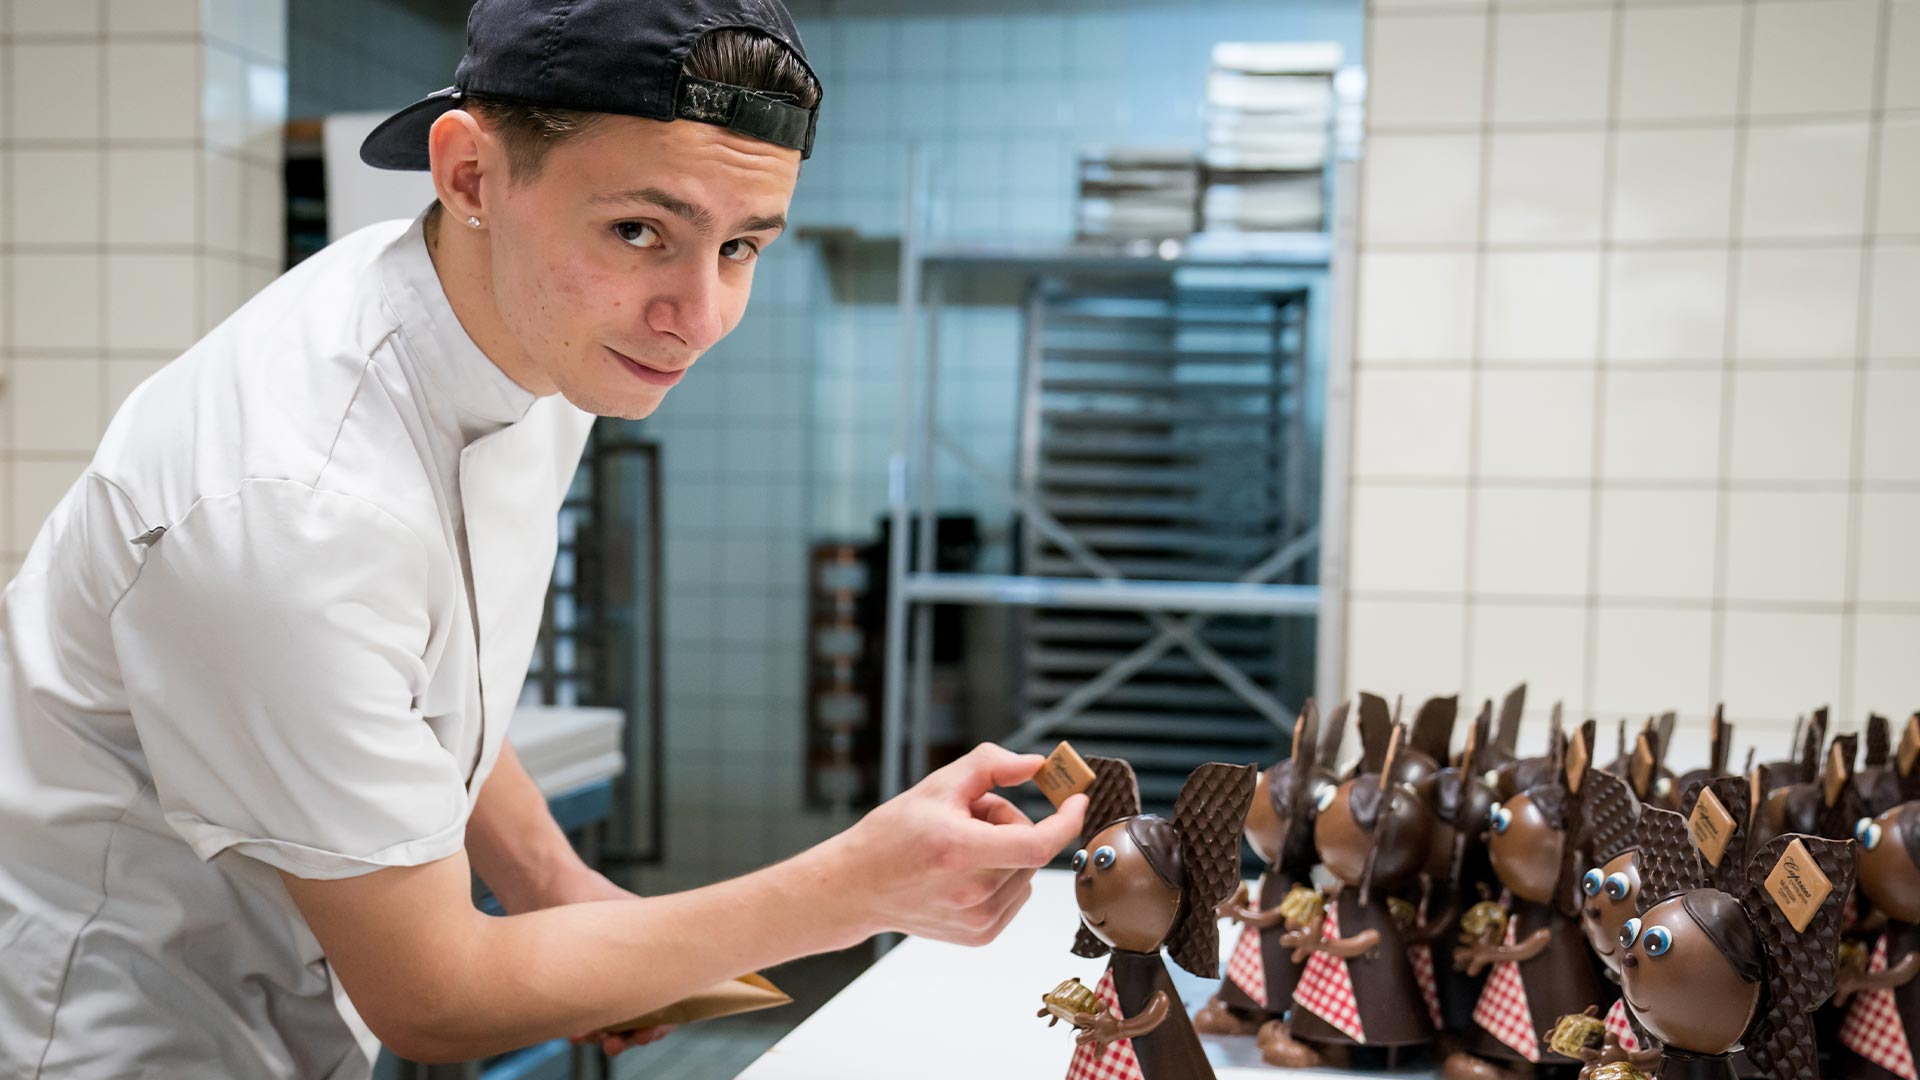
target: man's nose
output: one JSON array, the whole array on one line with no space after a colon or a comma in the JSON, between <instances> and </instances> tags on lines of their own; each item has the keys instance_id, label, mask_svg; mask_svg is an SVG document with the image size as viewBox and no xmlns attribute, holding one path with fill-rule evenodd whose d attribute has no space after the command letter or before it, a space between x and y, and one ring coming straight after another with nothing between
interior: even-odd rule
<instances>
[{"instance_id":1,"label":"man's nose","mask_svg":"<svg viewBox=\"0 0 1920 1080\"><path fill-rule=\"evenodd\" d=\"M690 272L679 278L674 289L655 298L647 309L648 326L655 331L674 337L687 347L697 352L707 350L724 335L725 322L721 308L722 294L716 270L709 268Z\"/></svg>"}]
</instances>

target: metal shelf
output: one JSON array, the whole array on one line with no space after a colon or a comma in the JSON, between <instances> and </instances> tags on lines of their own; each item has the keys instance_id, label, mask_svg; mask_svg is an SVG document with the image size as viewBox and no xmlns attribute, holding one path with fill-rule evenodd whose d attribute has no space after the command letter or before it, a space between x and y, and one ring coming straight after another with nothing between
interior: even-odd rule
<instances>
[{"instance_id":1,"label":"metal shelf","mask_svg":"<svg viewBox=\"0 0 1920 1080\"><path fill-rule=\"evenodd\" d=\"M1319 555L1344 551L1355 161L1337 163L1331 233L1199 238L1168 255L1082 248L928 244L921 230L931 204L927 161L910 152L899 266L899 397L888 489L891 515L882 794L897 793L928 770L931 615L934 604L1016 607L1032 659L1014 683L1024 724L1007 743L1021 750L1064 735L1134 759L1147 803L1170 801L1188 769L1215 749L1251 761L1282 745L1299 703L1277 700L1276 629L1310 617L1318 646L1311 691L1337 698L1342 682L1344 560ZM1018 462L1013 476L996 475L937 424L941 335L936 330L949 280L976 273L1018 277L1028 292ZM956 460L974 485L1008 499L1020 519L1019 574L957 574L932 571L936 469ZM1323 365L1310 373L1301 342L1309 333ZM1310 431L1325 451L1302 454Z\"/></svg>"},{"instance_id":2,"label":"metal shelf","mask_svg":"<svg viewBox=\"0 0 1920 1080\"><path fill-rule=\"evenodd\" d=\"M1169 611L1275 615L1310 615L1319 611L1321 592L1318 586L1246 584L1190 581L1104 581L1096 579L922 572L906 576L905 593L911 601L923 603L986 604L1048 608L1080 608L1123 611Z\"/></svg>"}]
</instances>

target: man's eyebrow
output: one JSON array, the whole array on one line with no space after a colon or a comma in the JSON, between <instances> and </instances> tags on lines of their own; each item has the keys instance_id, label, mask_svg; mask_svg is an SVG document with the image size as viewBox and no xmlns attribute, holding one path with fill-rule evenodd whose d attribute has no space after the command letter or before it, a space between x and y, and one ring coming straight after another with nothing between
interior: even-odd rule
<instances>
[{"instance_id":1,"label":"man's eyebrow","mask_svg":"<svg viewBox=\"0 0 1920 1080\"><path fill-rule=\"evenodd\" d=\"M689 222L699 233L706 234L712 230L714 219L711 212L688 201L659 188L648 186L619 192L592 196L590 202L596 205L615 205L633 203L649 203ZM787 220L784 214L749 217L739 224L739 231L751 232L784 230Z\"/></svg>"}]
</instances>

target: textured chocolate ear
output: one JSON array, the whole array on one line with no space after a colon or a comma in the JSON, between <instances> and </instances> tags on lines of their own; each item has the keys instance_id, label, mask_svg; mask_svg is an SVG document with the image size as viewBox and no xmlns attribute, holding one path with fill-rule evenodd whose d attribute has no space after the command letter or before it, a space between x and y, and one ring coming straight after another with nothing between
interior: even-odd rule
<instances>
[{"instance_id":1,"label":"textured chocolate ear","mask_svg":"<svg viewBox=\"0 0 1920 1080\"><path fill-rule=\"evenodd\" d=\"M1186 880L1182 912L1166 946L1175 963L1202 978L1219 978L1218 924L1214 912L1240 882L1239 861L1240 836L1257 777L1253 766L1210 763L1197 768L1185 782L1175 804L1171 824L1180 841Z\"/></svg>"},{"instance_id":2,"label":"textured chocolate ear","mask_svg":"<svg viewBox=\"0 0 1920 1080\"><path fill-rule=\"evenodd\" d=\"M1491 750L1490 743L1493 719L1492 704L1490 700L1484 702L1469 733L1468 742L1464 745L1459 763L1463 772L1471 777L1480 777L1491 765L1489 758Z\"/></svg>"},{"instance_id":3,"label":"textured chocolate ear","mask_svg":"<svg viewBox=\"0 0 1920 1080\"><path fill-rule=\"evenodd\" d=\"M1508 693L1502 702L1493 742L1505 756L1505 760L1516 756L1520 722L1524 710L1527 691L1526 683L1521 683Z\"/></svg>"},{"instance_id":4,"label":"textured chocolate ear","mask_svg":"<svg viewBox=\"0 0 1920 1080\"><path fill-rule=\"evenodd\" d=\"M1384 699L1376 695L1362 692L1359 696L1357 726L1361 740L1362 756L1357 773L1381 773L1394 722L1389 707Z\"/></svg>"},{"instance_id":5,"label":"textured chocolate ear","mask_svg":"<svg viewBox=\"0 0 1920 1080\"><path fill-rule=\"evenodd\" d=\"M1803 734L1796 763L1800 770L1798 781L1809 781L1818 777L1821 763L1821 751L1825 741L1829 710L1824 706L1815 711Z\"/></svg>"},{"instance_id":6,"label":"textured chocolate ear","mask_svg":"<svg viewBox=\"0 0 1920 1080\"><path fill-rule=\"evenodd\" d=\"M1343 700L1324 718L1320 744L1317 756L1318 764L1330 773L1335 773L1339 769L1341 753L1351 706L1349 702Z\"/></svg>"},{"instance_id":7,"label":"textured chocolate ear","mask_svg":"<svg viewBox=\"0 0 1920 1080\"><path fill-rule=\"evenodd\" d=\"M1674 896L1706 885L1705 875L1689 834L1686 821L1674 812L1642 805L1636 833L1642 887L1636 894L1637 913L1643 914L1659 903Z\"/></svg>"},{"instance_id":8,"label":"textured chocolate ear","mask_svg":"<svg viewBox=\"0 0 1920 1080\"><path fill-rule=\"evenodd\" d=\"M1820 1072L1811 1013L1834 992L1841 918L1855 875L1854 843L1788 834L1768 842L1749 863L1744 903L1760 935L1767 955L1767 983L1759 1009L1745 1039L1745 1049L1756 1068L1771 1080L1819 1080ZM1766 883L1785 852L1796 842L1802 844L1832 888L1801 931L1768 893Z\"/></svg>"},{"instance_id":9,"label":"textured chocolate ear","mask_svg":"<svg viewBox=\"0 0 1920 1080\"><path fill-rule=\"evenodd\" d=\"M1889 760L1891 748L1890 729L1887 717L1877 714L1870 714L1865 727L1865 752L1864 767L1872 768L1885 766Z\"/></svg>"},{"instance_id":10,"label":"textured chocolate ear","mask_svg":"<svg viewBox=\"0 0 1920 1080\"><path fill-rule=\"evenodd\" d=\"M1575 811L1574 820L1579 826L1577 843L1590 857L1595 866L1603 865L1634 846L1638 839L1638 823L1642 807L1626 783L1617 776L1590 767L1573 804Z\"/></svg>"},{"instance_id":11,"label":"textured chocolate ear","mask_svg":"<svg viewBox=\"0 0 1920 1080\"><path fill-rule=\"evenodd\" d=\"M1752 835L1749 826L1751 811L1751 787L1749 777L1730 775L1716 777L1706 783L1701 790L1711 790L1732 820L1731 833L1720 864L1716 867L1702 858L1702 869L1711 885L1731 895L1740 895L1746 886L1747 849ZM1694 807L1690 802L1684 807L1689 819Z\"/></svg>"},{"instance_id":12,"label":"textured chocolate ear","mask_svg":"<svg viewBox=\"0 0 1920 1080\"><path fill-rule=\"evenodd\" d=\"M1120 759L1088 755L1084 760L1095 771L1095 778L1087 792L1089 799L1080 839L1082 847L1102 830L1117 821L1141 813L1137 781L1130 763Z\"/></svg>"},{"instance_id":13,"label":"textured chocolate ear","mask_svg":"<svg viewBox=\"0 0 1920 1080\"><path fill-rule=\"evenodd\" d=\"M1318 762L1318 729L1319 719L1315 702L1308 698L1296 722L1292 747L1290 806L1275 810L1286 814L1288 834L1282 843L1282 854L1298 846L1311 847L1311 825L1314 815L1313 780Z\"/></svg>"},{"instance_id":14,"label":"textured chocolate ear","mask_svg":"<svg viewBox=\"0 0 1920 1080\"><path fill-rule=\"evenodd\" d=\"M1455 696L1431 698L1422 705L1414 721L1409 745L1432 759L1438 766L1443 767L1448 763L1453 731L1458 717L1459 697Z\"/></svg>"},{"instance_id":15,"label":"textured chocolate ear","mask_svg":"<svg viewBox=\"0 0 1920 1080\"><path fill-rule=\"evenodd\" d=\"M1726 775L1730 755L1732 738L1732 729L1724 717L1724 702L1716 705L1712 720L1709 764L1708 768L1711 775L1716 776Z\"/></svg>"}]
</instances>

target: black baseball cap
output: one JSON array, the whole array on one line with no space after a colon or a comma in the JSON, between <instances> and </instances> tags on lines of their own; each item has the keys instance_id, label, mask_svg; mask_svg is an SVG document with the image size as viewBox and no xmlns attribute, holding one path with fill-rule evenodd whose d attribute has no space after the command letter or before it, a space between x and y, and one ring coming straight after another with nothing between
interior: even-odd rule
<instances>
[{"instance_id":1,"label":"black baseball cap","mask_svg":"<svg viewBox=\"0 0 1920 1080\"><path fill-rule=\"evenodd\" d=\"M467 48L455 71L454 85L423 98L383 121L363 142L359 155L366 164L383 169L422 170L429 168L428 133L436 118L460 105L467 94L564 109L629 115L662 121L682 119L711 123L811 156L818 107L805 108L774 95L683 75L682 65L699 38L714 30L741 29L763 33L785 47L813 74L790 16L780 0L477 0L467 19Z\"/></svg>"}]
</instances>

